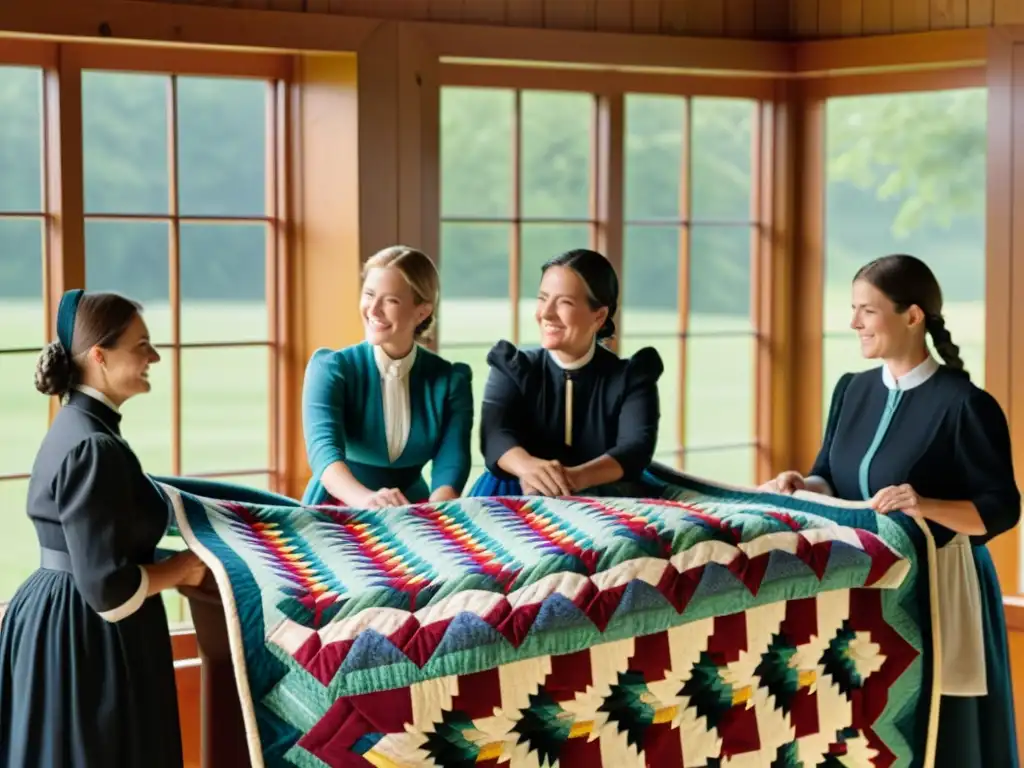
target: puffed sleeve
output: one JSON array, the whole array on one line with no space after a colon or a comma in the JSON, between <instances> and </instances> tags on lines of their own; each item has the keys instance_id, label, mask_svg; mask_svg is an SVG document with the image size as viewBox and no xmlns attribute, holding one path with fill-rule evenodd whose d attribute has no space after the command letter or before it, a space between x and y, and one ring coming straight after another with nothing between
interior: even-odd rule
<instances>
[{"instance_id":1,"label":"puffed sleeve","mask_svg":"<svg viewBox=\"0 0 1024 768\"><path fill-rule=\"evenodd\" d=\"M522 409L526 381L530 370L530 363L526 355L509 342L502 339L488 353L487 359L490 369L483 396L480 433L481 449L487 469L493 473L505 475L496 462L509 450L520 445L520 440L516 426L526 412Z\"/></svg>"},{"instance_id":2,"label":"puffed sleeve","mask_svg":"<svg viewBox=\"0 0 1024 768\"><path fill-rule=\"evenodd\" d=\"M970 499L978 510L987 531L983 536L971 537L974 543L981 544L1013 528L1020 517L1021 496L1015 481L1008 424L1001 407L988 392L973 386L972 391L963 401L956 417L954 437L956 470L966 483Z\"/></svg>"},{"instance_id":3,"label":"puffed sleeve","mask_svg":"<svg viewBox=\"0 0 1024 768\"><path fill-rule=\"evenodd\" d=\"M652 347L646 347L637 351L628 362L625 370L624 395L618 417L617 437L616 444L606 453L621 465L624 479L636 479L649 465L656 449L660 416L660 404L657 383L664 369L660 354Z\"/></svg>"},{"instance_id":4,"label":"puffed sleeve","mask_svg":"<svg viewBox=\"0 0 1024 768\"><path fill-rule=\"evenodd\" d=\"M431 477L432 491L448 485L461 495L469 476L471 461L471 436L474 414L472 391L472 373L470 367L463 363L453 363L449 379L449 387L446 405L446 422L437 453L432 462Z\"/></svg>"},{"instance_id":5,"label":"puffed sleeve","mask_svg":"<svg viewBox=\"0 0 1024 768\"><path fill-rule=\"evenodd\" d=\"M67 543L75 583L86 602L102 618L110 622L117 622L127 618L140 609L146 600L149 585L147 572L132 559L129 539L135 509L132 504L130 490L137 481L138 468L133 465L126 449L111 436L96 434L77 445L65 459L54 480L54 496Z\"/></svg>"},{"instance_id":6,"label":"puffed sleeve","mask_svg":"<svg viewBox=\"0 0 1024 768\"><path fill-rule=\"evenodd\" d=\"M817 477L827 483L830 489L835 490L830 463L830 453L837 426L843 400L847 388L853 377L853 373L846 373L841 376L833 391L824 437L817 456L807 477Z\"/></svg>"},{"instance_id":7,"label":"puffed sleeve","mask_svg":"<svg viewBox=\"0 0 1024 768\"><path fill-rule=\"evenodd\" d=\"M320 349L313 354L305 371L302 399L302 414L307 456L314 478L319 479L325 469L333 463L345 461L344 394L344 365L341 355L326 349Z\"/></svg>"}]
</instances>

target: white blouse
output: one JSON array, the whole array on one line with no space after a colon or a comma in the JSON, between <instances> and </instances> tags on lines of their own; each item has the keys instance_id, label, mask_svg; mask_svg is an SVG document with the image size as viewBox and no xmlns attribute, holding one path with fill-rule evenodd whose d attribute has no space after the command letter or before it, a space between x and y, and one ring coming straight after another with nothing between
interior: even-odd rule
<instances>
[{"instance_id":1,"label":"white blouse","mask_svg":"<svg viewBox=\"0 0 1024 768\"><path fill-rule=\"evenodd\" d=\"M390 461L394 462L402 453L407 443L411 425L411 414L409 388L409 374L415 362L418 345L414 344L411 352L403 358L396 360L389 357L379 345L374 347L374 355L381 378L383 398L383 409L386 439Z\"/></svg>"}]
</instances>

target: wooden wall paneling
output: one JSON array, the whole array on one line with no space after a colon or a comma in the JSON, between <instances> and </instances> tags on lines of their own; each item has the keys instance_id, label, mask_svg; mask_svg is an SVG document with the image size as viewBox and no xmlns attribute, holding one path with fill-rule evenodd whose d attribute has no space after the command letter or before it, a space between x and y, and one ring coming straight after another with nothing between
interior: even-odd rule
<instances>
[{"instance_id":1,"label":"wooden wall paneling","mask_svg":"<svg viewBox=\"0 0 1024 768\"><path fill-rule=\"evenodd\" d=\"M799 39L816 37L818 33L818 23L819 15L818 0L790 0L788 32L791 38Z\"/></svg>"},{"instance_id":2,"label":"wooden wall paneling","mask_svg":"<svg viewBox=\"0 0 1024 768\"><path fill-rule=\"evenodd\" d=\"M506 3L505 22L507 26L530 27L542 27L544 23L544 0L521 0L521 2Z\"/></svg>"},{"instance_id":3,"label":"wooden wall paneling","mask_svg":"<svg viewBox=\"0 0 1024 768\"><path fill-rule=\"evenodd\" d=\"M981 26L991 26L994 22L994 0L968 0L968 26L974 27Z\"/></svg>"},{"instance_id":4,"label":"wooden wall paneling","mask_svg":"<svg viewBox=\"0 0 1024 768\"><path fill-rule=\"evenodd\" d=\"M818 14L818 24L816 32L816 37L827 38L839 37L843 35L842 16L842 0L827 0L819 3Z\"/></svg>"},{"instance_id":5,"label":"wooden wall paneling","mask_svg":"<svg viewBox=\"0 0 1024 768\"><path fill-rule=\"evenodd\" d=\"M703 70L714 70L718 73L744 73L764 78L774 75L789 76L793 67L793 48L786 43L724 39L685 38L650 35L489 27L452 24L432 24L410 23L411 27L420 30L426 43L445 61L458 59L518 61L525 63L562 64L640 70L656 69L693 73Z\"/></svg>"},{"instance_id":6,"label":"wooden wall paneling","mask_svg":"<svg viewBox=\"0 0 1024 768\"><path fill-rule=\"evenodd\" d=\"M595 31L628 33L632 30L632 6L624 0L599 0L596 5L595 18ZM686 9L679 3L670 3L663 10L663 29L668 34L679 33L686 29Z\"/></svg>"},{"instance_id":7,"label":"wooden wall paneling","mask_svg":"<svg viewBox=\"0 0 1024 768\"><path fill-rule=\"evenodd\" d=\"M968 0L932 0L930 11L930 30L962 28L968 26Z\"/></svg>"},{"instance_id":8,"label":"wooden wall paneling","mask_svg":"<svg viewBox=\"0 0 1024 768\"><path fill-rule=\"evenodd\" d=\"M269 11L246 10L123 0L86 0L70 3L65 0L35 0L31 3L10 2L0 3L0 31L18 35L70 38L84 40L102 40L107 44L127 41L159 43L166 45L210 46L220 48L335 52L354 51L380 22L374 19Z\"/></svg>"},{"instance_id":9,"label":"wooden wall paneling","mask_svg":"<svg viewBox=\"0 0 1024 768\"><path fill-rule=\"evenodd\" d=\"M631 4L631 24L630 31L642 34L658 34L663 28L661 4L656 0L633 0ZM676 2L677 5L687 5L682 2Z\"/></svg>"},{"instance_id":10,"label":"wooden wall paneling","mask_svg":"<svg viewBox=\"0 0 1024 768\"><path fill-rule=\"evenodd\" d=\"M790 303L793 332L790 343L800 354L794 354L788 403L820 404L823 394L823 305L825 226L824 194L825 190L825 100L809 94L805 84L798 81L792 84L795 126L796 170L792 201L794 211L799 211L799 222L794 228L795 247L792 252L792 296L801 298ZM820 446L823 427L820 407L797 408L789 407L792 453L790 467L804 473L809 472Z\"/></svg>"},{"instance_id":11,"label":"wooden wall paneling","mask_svg":"<svg viewBox=\"0 0 1024 768\"><path fill-rule=\"evenodd\" d=\"M998 26L1024 23L1024 1L1020 0L994 0L993 9L993 24Z\"/></svg>"},{"instance_id":12,"label":"wooden wall paneling","mask_svg":"<svg viewBox=\"0 0 1024 768\"><path fill-rule=\"evenodd\" d=\"M361 154L357 65L354 55L309 54L297 57L292 91L294 172L290 203L293 224L294 336L286 351L287 368L293 377L292 392L301 393L306 363L315 349L324 346L336 348L350 343L363 335L358 311L360 256L360 168L372 173L377 158ZM300 495L309 473L303 444L300 438L286 467L286 487L292 496ZM301 398L295 397L291 404L295 424L301 424Z\"/></svg>"},{"instance_id":13,"label":"wooden wall paneling","mask_svg":"<svg viewBox=\"0 0 1024 768\"><path fill-rule=\"evenodd\" d=\"M975 67L985 67L988 55L989 35L985 29L964 29L900 35L898 39L888 36L846 39L834 41L807 41L792 47L793 63L793 74L801 78L874 72L881 90L889 90L885 77L890 73Z\"/></svg>"},{"instance_id":14,"label":"wooden wall paneling","mask_svg":"<svg viewBox=\"0 0 1024 768\"><path fill-rule=\"evenodd\" d=\"M1016 230L1015 217L1024 214L1024 122L1016 118L1024 105L1016 99L1015 90L1021 65L1021 52L1011 33L996 29L989 33L988 103L989 107L988 120L986 255L986 388L999 402L1009 417L1018 482L1024 475L1024 425L1019 413L1024 399L1015 394L1021 382L1017 368L1022 357L1014 352L1014 321L1024 309L1019 301L1015 312L1013 298L1017 289L1020 270L1014 270L1020 239ZM1004 593L1015 594L1019 591L1019 534L1015 530L995 539L989 545Z\"/></svg>"},{"instance_id":15,"label":"wooden wall paneling","mask_svg":"<svg viewBox=\"0 0 1024 768\"><path fill-rule=\"evenodd\" d=\"M893 29L893 3L898 0L863 0L862 13L862 35L878 35L891 33Z\"/></svg>"},{"instance_id":16,"label":"wooden wall paneling","mask_svg":"<svg viewBox=\"0 0 1024 768\"><path fill-rule=\"evenodd\" d=\"M725 0L724 7L724 33L730 37L747 38L756 38L756 0Z\"/></svg>"}]
</instances>

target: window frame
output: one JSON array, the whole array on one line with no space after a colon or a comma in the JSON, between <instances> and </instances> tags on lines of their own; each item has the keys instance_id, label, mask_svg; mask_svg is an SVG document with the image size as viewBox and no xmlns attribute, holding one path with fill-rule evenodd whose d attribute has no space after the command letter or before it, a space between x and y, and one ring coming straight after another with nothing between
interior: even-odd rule
<instances>
[{"instance_id":1,"label":"window frame","mask_svg":"<svg viewBox=\"0 0 1024 768\"><path fill-rule=\"evenodd\" d=\"M289 121L292 111L293 58L285 54L202 50L141 45L36 41L0 37L0 65L40 67L43 76L42 141L44 247L43 286L44 335L39 348L55 336L55 308L67 289L85 287L85 220L131 220L167 222L171 228L168 258L172 328L170 343L157 346L172 361L172 474L181 474L181 353L183 349L258 346L269 349L268 457L266 467L191 473L187 476L211 478L244 475L266 475L272 490L284 490L288 471L288 448L297 425L282 395L289 387L293 333L290 269L293 251L288 183L292 159ZM176 125L175 75L261 79L266 81L266 215L258 217L225 216L199 217L178 215L175 178L177 174L176 131L168 129L170 188L169 213L156 215L85 214L84 207L82 108L82 71L148 72L168 76L168 126ZM265 342L180 342L181 310L178 229L182 220L237 221L247 218L265 223L267 230L265 263L268 328ZM0 481L26 479L29 474L0 474ZM60 407L56 398L50 398L50 422ZM8 597L0 594L0 615Z\"/></svg>"},{"instance_id":2,"label":"window frame","mask_svg":"<svg viewBox=\"0 0 1024 768\"><path fill-rule=\"evenodd\" d=\"M522 90L585 93L593 95L595 116L592 122L591 246L602 252L615 268L623 285L624 231L629 222L625 216L625 100L627 93L686 97L686 134L683 150L681 203L688 206L690 169L689 137L692 97L725 97L749 99L756 104L752 130L750 219L742 224L750 229L751 336L754 350L752 441L688 448L685 444L686 396L686 344L689 334L689 268L679 269L677 332L670 334L679 343L680 371L678 386L677 428L681 442L673 451L677 468L684 468L684 455L740 448L753 448L752 476L758 483L770 477L782 434L776 430L779 406L774 395L779 385L772 371L778 292L771 289L773 269L783 255L772 234L781 209L776 201L782 146L778 140L777 82L769 77L705 76L574 67L504 65L441 59L439 87L510 89L515 95L513 134L513 209L510 217L485 219L514 226L509 262L509 298L512 314L513 342L518 342L521 257L518 227L533 220L519 215L521 165L519 133ZM680 227L680 264L689 265L689 232L693 226L712 225L716 222L694 222L687 211L681 211L679 222L667 221L666 225ZM469 220L440 213L440 225ZM627 333L620 306L615 322ZM445 346L440 331L433 344ZM618 339L612 339L608 347L618 351ZM443 252L436 256L440 267Z\"/></svg>"}]
</instances>

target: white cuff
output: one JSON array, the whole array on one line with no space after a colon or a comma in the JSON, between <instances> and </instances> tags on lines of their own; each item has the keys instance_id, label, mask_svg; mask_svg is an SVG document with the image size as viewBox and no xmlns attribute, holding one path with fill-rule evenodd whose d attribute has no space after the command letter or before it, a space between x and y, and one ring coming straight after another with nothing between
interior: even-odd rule
<instances>
[{"instance_id":1,"label":"white cuff","mask_svg":"<svg viewBox=\"0 0 1024 768\"><path fill-rule=\"evenodd\" d=\"M114 623L122 620L130 616L139 610L145 602L148 593L149 579L146 569L139 565L140 577L140 583L135 593L126 601L121 605L112 609L97 613L101 618L109 622Z\"/></svg>"}]
</instances>

